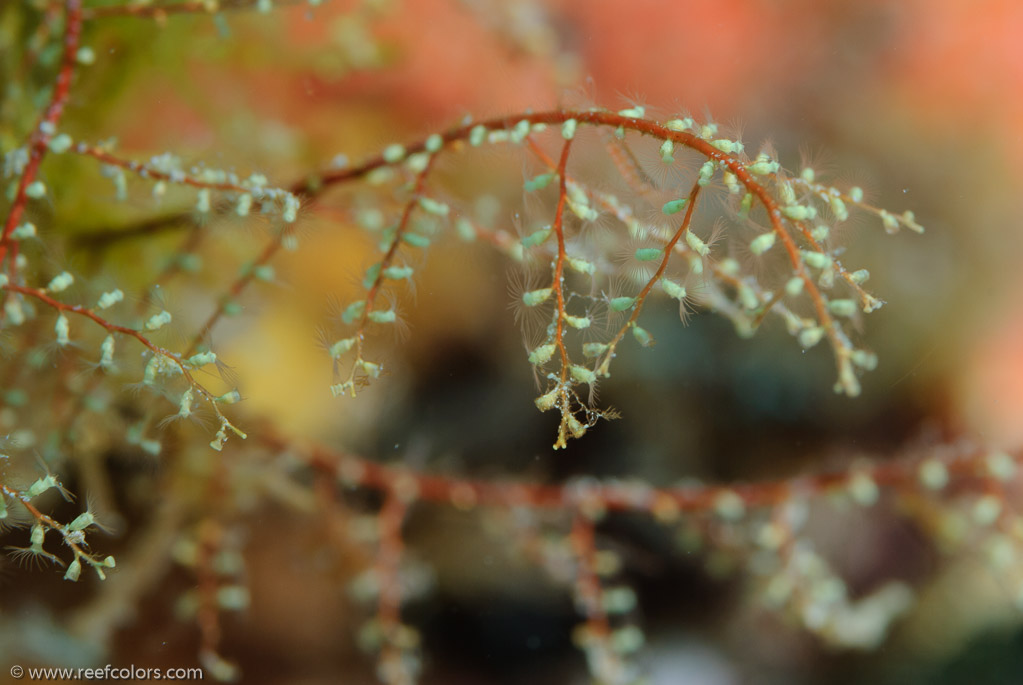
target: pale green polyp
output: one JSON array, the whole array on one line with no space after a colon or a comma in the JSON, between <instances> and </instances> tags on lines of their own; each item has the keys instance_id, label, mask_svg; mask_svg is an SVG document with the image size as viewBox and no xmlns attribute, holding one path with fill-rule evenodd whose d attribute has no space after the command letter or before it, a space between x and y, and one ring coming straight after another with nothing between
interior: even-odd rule
<instances>
[{"instance_id":1,"label":"pale green polyp","mask_svg":"<svg viewBox=\"0 0 1023 685\"><path fill-rule=\"evenodd\" d=\"M544 344L534 349L528 356L528 361L533 365L540 366L548 362L553 356L556 350L556 346L553 344Z\"/></svg>"},{"instance_id":2,"label":"pale green polyp","mask_svg":"<svg viewBox=\"0 0 1023 685\"><path fill-rule=\"evenodd\" d=\"M389 163L396 163L404 159L406 152L405 148L400 144L391 144L383 152L383 159Z\"/></svg>"},{"instance_id":3,"label":"pale green polyp","mask_svg":"<svg viewBox=\"0 0 1023 685\"><path fill-rule=\"evenodd\" d=\"M441 135L435 133L428 137L425 143L425 150L430 153L435 153L441 149L443 145L443 139Z\"/></svg>"},{"instance_id":4,"label":"pale green polyp","mask_svg":"<svg viewBox=\"0 0 1023 685\"><path fill-rule=\"evenodd\" d=\"M758 256L763 254L767 251L774 245L776 238L775 234L773 232L769 232L760 235L751 241L750 245L750 249L753 254Z\"/></svg>"},{"instance_id":5,"label":"pale green polyp","mask_svg":"<svg viewBox=\"0 0 1023 685\"><path fill-rule=\"evenodd\" d=\"M565 140L572 140L576 132L577 122L575 119L567 119L562 126L562 135Z\"/></svg>"},{"instance_id":6,"label":"pale green polyp","mask_svg":"<svg viewBox=\"0 0 1023 685\"><path fill-rule=\"evenodd\" d=\"M540 305L544 302L552 295L552 288L546 288L525 292L522 297L523 303L527 306L532 307Z\"/></svg>"},{"instance_id":7,"label":"pale green polyp","mask_svg":"<svg viewBox=\"0 0 1023 685\"><path fill-rule=\"evenodd\" d=\"M688 199L677 199L666 202L662 207L662 213L669 216L677 213L683 209L688 202Z\"/></svg>"},{"instance_id":8,"label":"pale green polyp","mask_svg":"<svg viewBox=\"0 0 1023 685\"><path fill-rule=\"evenodd\" d=\"M576 381L580 383L593 384L596 380L596 376L595 372L588 368L577 365L572 365L570 368L571 377Z\"/></svg>"},{"instance_id":9,"label":"pale green polyp","mask_svg":"<svg viewBox=\"0 0 1023 685\"><path fill-rule=\"evenodd\" d=\"M622 297L616 297L609 300L609 306L613 311L622 312L632 308L636 302L637 298L633 297L624 296Z\"/></svg>"}]
</instances>

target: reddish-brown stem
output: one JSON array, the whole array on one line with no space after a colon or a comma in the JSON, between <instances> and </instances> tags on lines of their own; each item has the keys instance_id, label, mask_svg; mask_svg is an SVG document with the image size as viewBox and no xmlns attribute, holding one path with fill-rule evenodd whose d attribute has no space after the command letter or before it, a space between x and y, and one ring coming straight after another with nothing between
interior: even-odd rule
<instances>
[{"instance_id":1,"label":"reddish-brown stem","mask_svg":"<svg viewBox=\"0 0 1023 685\"><path fill-rule=\"evenodd\" d=\"M690 227L697 199L701 189L700 184L695 184L690 192L684 218L678 229L665 246L663 255L658 268L642 289L636 299L631 316L619 330L609 344L603 363L597 366L605 376L611 359L614 355L615 348L630 327L634 325L640 315L646 299L654 285L664 274L675 246Z\"/></svg>"},{"instance_id":2,"label":"reddish-brown stem","mask_svg":"<svg viewBox=\"0 0 1023 685\"><path fill-rule=\"evenodd\" d=\"M552 287L556 296L556 318L555 341L561 361L560 396L560 405L563 413L571 411L568 389L569 357L564 344L565 305L563 277L565 260L567 256L563 226L564 209L567 199L567 175L566 168L571 148L572 140L565 140L557 168L559 179L559 195L552 227L557 239L557 253L553 272ZM559 439L557 445L563 445L565 441L564 420L559 430Z\"/></svg>"},{"instance_id":3,"label":"reddish-brown stem","mask_svg":"<svg viewBox=\"0 0 1023 685\"><path fill-rule=\"evenodd\" d=\"M18 185L13 204L8 214L0 241L0 265L2 265L9 251L16 246L11 237L12 232L19 225L28 201L27 189L35 180L53 131L57 128L70 93L71 82L74 74L82 23L82 13L81 0L66 0L65 5L66 24L63 41L64 45L62 60L50 102L33 131L28 142L29 158ZM15 265L12 259L10 269L13 282Z\"/></svg>"},{"instance_id":4,"label":"reddish-brown stem","mask_svg":"<svg viewBox=\"0 0 1023 685\"><path fill-rule=\"evenodd\" d=\"M918 492L927 490L920 480L921 459L909 459L869 464L859 464L844 470L727 486L707 485L661 488L614 480L594 482L583 487L571 482L561 485L473 479L411 472L335 451L319 444L296 449L295 444L276 434L263 434L259 439L274 450L296 452L314 469L330 474L346 483L378 492L387 492L397 483L413 483L417 499L441 503L471 502L480 506L570 511L577 509L582 499L608 511L657 513L663 511L698 513L712 512L723 493L735 493L748 509L774 507L791 500L794 492L818 495L846 488L855 474L867 474L879 488L895 492ZM966 448L948 456L930 458L943 464L957 491L984 491L991 479L986 470L985 459L989 453L981 449ZM1011 455L1017 463L1023 461L1023 451Z\"/></svg>"}]
</instances>

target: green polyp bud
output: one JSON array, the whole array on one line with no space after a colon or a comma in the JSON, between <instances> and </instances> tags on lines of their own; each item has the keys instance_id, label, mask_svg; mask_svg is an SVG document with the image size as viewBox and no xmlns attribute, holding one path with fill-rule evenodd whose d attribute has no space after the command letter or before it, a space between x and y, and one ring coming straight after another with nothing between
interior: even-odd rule
<instances>
[{"instance_id":1,"label":"green polyp bud","mask_svg":"<svg viewBox=\"0 0 1023 685\"><path fill-rule=\"evenodd\" d=\"M380 274L382 266L380 263L376 263L367 268L362 284L363 288L367 290L371 288L376 282Z\"/></svg>"},{"instance_id":2,"label":"green polyp bud","mask_svg":"<svg viewBox=\"0 0 1023 685\"><path fill-rule=\"evenodd\" d=\"M857 305L855 301L851 299L837 299L829 301L828 308L834 315L847 318L853 316L857 310Z\"/></svg>"},{"instance_id":3,"label":"green polyp bud","mask_svg":"<svg viewBox=\"0 0 1023 685\"><path fill-rule=\"evenodd\" d=\"M867 350L857 349L850 354L850 359L854 365L867 371L872 371L877 368L878 358L876 354Z\"/></svg>"},{"instance_id":4,"label":"green polyp bud","mask_svg":"<svg viewBox=\"0 0 1023 685\"><path fill-rule=\"evenodd\" d=\"M572 140L575 134L577 126L577 121L574 119L568 119L563 123L561 131L562 135L565 140Z\"/></svg>"},{"instance_id":5,"label":"green polyp bud","mask_svg":"<svg viewBox=\"0 0 1023 685\"><path fill-rule=\"evenodd\" d=\"M620 110L618 113L620 116L632 118L643 118L645 115L645 107L637 105L631 108Z\"/></svg>"},{"instance_id":6,"label":"green polyp bud","mask_svg":"<svg viewBox=\"0 0 1023 685\"><path fill-rule=\"evenodd\" d=\"M406 160L405 165L408 170L414 174L419 174L423 172L429 164L431 158L428 153L417 153L409 156Z\"/></svg>"},{"instance_id":7,"label":"green polyp bud","mask_svg":"<svg viewBox=\"0 0 1023 685\"><path fill-rule=\"evenodd\" d=\"M578 330L587 329L591 323L590 317L577 317L565 314L563 316L564 321L570 326Z\"/></svg>"},{"instance_id":8,"label":"green polyp bud","mask_svg":"<svg viewBox=\"0 0 1023 685\"><path fill-rule=\"evenodd\" d=\"M756 162L747 166L747 169L752 173L758 175L768 175L777 172L781 166L778 163L767 158L758 158Z\"/></svg>"},{"instance_id":9,"label":"green polyp bud","mask_svg":"<svg viewBox=\"0 0 1023 685\"><path fill-rule=\"evenodd\" d=\"M243 217L247 216L251 209L253 201L252 194L244 193L239 196L236 203L235 211L238 216Z\"/></svg>"},{"instance_id":10,"label":"green polyp bud","mask_svg":"<svg viewBox=\"0 0 1023 685\"><path fill-rule=\"evenodd\" d=\"M146 330L153 331L159 330L161 328L172 321L172 314L164 310L149 318L145 324Z\"/></svg>"},{"instance_id":11,"label":"green polyp bud","mask_svg":"<svg viewBox=\"0 0 1023 685\"><path fill-rule=\"evenodd\" d=\"M51 473L36 480L25 493L29 499L36 497L54 487L58 487L58 483L55 477ZM35 531L33 528L33 544L34 542Z\"/></svg>"},{"instance_id":12,"label":"green polyp bud","mask_svg":"<svg viewBox=\"0 0 1023 685\"><path fill-rule=\"evenodd\" d=\"M287 223L294 223L297 218L297 214L300 207L300 200L295 195L288 193L284 198L282 213L281 215L283 220Z\"/></svg>"},{"instance_id":13,"label":"green polyp bud","mask_svg":"<svg viewBox=\"0 0 1023 685\"><path fill-rule=\"evenodd\" d=\"M486 136L487 130L483 125L476 125L471 129L469 139L471 146L476 147L480 146L484 141Z\"/></svg>"},{"instance_id":14,"label":"green polyp bud","mask_svg":"<svg viewBox=\"0 0 1023 685\"><path fill-rule=\"evenodd\" d=\"M192 405L194 397L193 389L190 386L183 394L179 404L179 409L178 416L183 417L187 417L191 415L192 411Z\"/></svg>"},{"instance_id":15,"label":"green polyp bud","mask_svg":"<svg viewBox=\"0 0 1023 685\"><path fill-rule=\"evenodd\" d=\"M669 216L675 214L684 209L688 202L688 198L684 199L677 199L666 202L662 207L662 213Z\"/></svg>"},{"instance_id":16,"label":"green polyp bud","mask_svg":"<svg viewBox=\"0 0 1023 685\"><path fill-rule=\"evenodd\" d=\"M69 320L62 312L57 318L54 329L56 334L56 341L58 345L65 346L69 344Z\"/></svg>"},{"instance_id":17,"label":"green polyp bud","mask_svg":"<svg viewBox=\"0 0 1023 685\"><path fill-rule=\"evenodd\" d=\"M699 174L698 185L705 186L709 183L714 173L716 165L714 161L709 160L701 166Z\"/></svg>"},{"instance_id":18,"label":"green polyp bud","mask_svg":"<svg viewBox=\"0 0 1023 685\"><path fill-rule=\"evenodd\" d=\"M807 183L814 183L816 175L814 168L807 167L802 170L800 175L803 181Z\"/></svg>"},{"instance_id":19,"label":"green polyp bud","mask_svg":"<svg viewBox=\"0 0 1023 685\"><path fill-rule=\"evenodd\" d=\"M383 368L378 364L364 360L359 360L358 365L366 375L372 378L378 378Z\"/></svg>"},{"instance_id":20,"label":"green polyp bud","mask_svg":"<svg viewBox=\"0 0 1023 685\"><path fill-rule=\"evenodd\" d=\"M71 531L80 531L85 529L96 522L92 512L86 511L75 518L72 522L68 524L67 529Z\"/></svg>"},{"instance_id":21,"label":"green polyp bud","mask_svg":"<svg viewBox=\"0 0 1023 685\"><path fill-rule=\"evenodd\" d=\"M430 240L428 237L415 233L410 232L402 234L402 240L406 243L414 247L421 248L427 248L430 244Z\"/></svg>"},{"instance_id":22,"label":"green polyp bud","mask_svg":"<svg viewBox=\"0 0 1023 685\"><path fill-rule=\"evenodd\" d=\"M42 524L38 523L32 527L30 535L30 540L33 550L41 550L45 539L46 530Z\"/></svg>"},{"instance_id":23,"label":"green polyp bud","mask_svg":"<svg viewBox=\"0 0 1023 685\"><path fill-rule=\"evenodd\" d=\"M848 277L849 281L853 283L858 285L864 283L869 279L870 275L869 271L866 269L860 269L849 274Z\"/></svg>"},{"instance_id":24,"label":"green polyp bud","mask_svg":"<svg viewBox=\"0 0 1023 685\"><path fill-rule=\"evenodd\" d=\"M802 251L803 261L809 266L813 268L820 269L826 268L832 264L832 258L828 255L819 252L811 251Z\"/></svg>"},{"instance_id":25,"label":"green polyp bud","mask_svg":"<svg viewBox=\"0 0 1023 685\"><path fill-rule=\"evenodd\" d=\"M51 139L48 144L50 150L56 154L61 154L67 151L71 147L73 142L70 136L65 133L61 133Z\"/></svg>"},{"instance_id":26,"label":"green polyp bud","mask_svg":"<svg viewBox=\"0 0 1023 685\"><path fill-rule=\"evenodd\" d=\"M352 349L356 342L355 337L338 340L329 347L328 352L332 358L337 359Z\"/></svg>"},{"instance_id":27,"label":"green polyp bud","mask_svg":"<svg viewBox=\"0 0 1023 685\"><path fill-rule=\"evenodd\" d=\"M664 141L660 147L661 160L666 164L671 164L675 161L673 156L674 142L670 139Z\"/></svg>"},{"instance_id":28,"label":"green polyp bud","mask_svg":"<svg viewBox=\"0 0 1023 685\"><path fill-rule=\"evenodd\" d=\"M522 300L525 305L529 307L534 307L539 305L546 301L551 295L554 289L550 288L544 288L525 292L522 296Z\"/></svg>"},{"instance_id":29,"label":"green polyp bud","mask_svg":"<svg viewBox=\"0 0 1023 685\"><path fill-rule=\"evenodd\" d=\"M232 390L215 398L216 402L230 405L238 402L242 399L239 390Z\"/></svg>"},{"instance_id":30,"label":"green polyp bud","mask_svg":"<svg viewBox=\"0 0 1023 685\"><path fill-rule=\"evenodd\" d=\"M864 194L862 188L855 186L849 189L848 195L852 202L857 203L861 203L864 198Z\"/></svg>"},{"instance_id":31,"label":"green polyp bud","mask_svg":"<svg viewBox=\"0 0 1023 685\"><path fill-rule=\"evenodd\" d=\"M677 283L666 278L662 278L660 282L662 288L667 295L680 301L685 299L687 295L687 292L685 287Z\"/></svg>"},{"instance_id":32,"label":"green polyp bud","mask_svg":"<svg viewBox=\"0 0 1023 685\"><path fill-rule=\"evenodd\" d=\"M72 274L66 271L59 274L52 279L46 289L53 293L61 292L65 290L73 284L74 278Z\"/></svg>"},{"instance_id":33,"label":"green polyp bud","mask_svg":"<svg viewBox=\"0 0 1023 685\"><path fill-rule=\"evenodd\" d=\"M371 322L383 324L384 323L393 323L397 320L396 312L392 309L390 310L379 310L370 312L367 317Z\"/></svg>"},{"instance_id":34,"label":"green polyp bud","mask_svg":"<svg viewBox=\"0 0 1023 685\"><path fill-rule=\"evenodd\" d=\"M623 587L615 587L604 590L601 597L601 601L604 611L610 614L625 614L634 610L636 606L637 602L636 594L631 588L622 586Z\"/></svg>"},{"instance_id":35,"label":"green polyp bud","mask_svg":"<svg viewBox=\"0 0 1023 685\"><path fill-rule=\"evenodd\" d=\"M815 227L811 232L811 236L814 240L819 241L824 241L829 237L830 233L830 228L826 225L821 224Z\"/></svg>"},{"instance_id":36,"label":"green polyp bud","mask_svg":"<svg viewBox=\"0 0 1023 685\"><path fill-rule=\"evenodd\" d=\"M509 138L513 143L517 144L521 143L530 132L530 122L526 120L520 120L515 126L509 134Z\"/></svg>"},{"instance_id":37,"label":"green polyp bud","mask_svg":"<svg viewBox=\"0 0 1023 685\"><path fill-rule=\"evenodd\" d=\"M753 195L749 193L746 193L741 201L738 213L741 218L744 218L748 215L752 208L753 200Z\"/></svg>"},{"instance_id":38,"label":"green polyp bud","mask_svg":"<svg viewBox=\"0 0 1023 685\"><path fill-rule=\"evenodd\" d=\"M885 302L868 294L864 294L863 311L866 313L871 313L879 309L884 306Z\"/></svg>"},{"instance_id":39,"label":"green polyp bud","mask_svg":"<svg viewBox=\"0 0 1023 685\"><path fill-rule=\"evenodd\" d=\"M639 326L633 325L632 328L632 332L634 337L641 346L647 347L653 344L653 339L649 332Z\"/></svg>"},{"instance_id":40,"label":"green polyp bud","mask_svg":"<svg viewBox=\"0 0 1023 685\"><path fill-rule=\"evenodd\" d=\"M843 200L840 197L832 196L829 199L829 203L831 210L837 221L844 221L848 219L849 215L848 210Z\"/></svg>"},{"instance_id":41,"label":"green polyp bud","mask_svg":"<svg viewBox=\"0 0 1023 685\"><path fill-rule=\"evenodd\" d=\"M101 345L101 358L99 364L101 368L109 370L113 368L113 357L115 349L115 340L113 335L107 335Z\"/></svg>"},{"instance_id":42,"label":"green polyp bud","mask_svg":"<svg viewBox=\"0 0 1023 685\"><path fill-rule=\"evenodd\" d=\"M879 213L880 218L887 233L892 234L896 233L899 228L899 223L895 216L885 210L881 210Z\"/></svg>"},{"instance_id":43,"label":"green polyp bud","mask_svg":"<svg viewBox=\"0 0 1023 685\"><path fill-rule=\"evenodd\" d=\"M744 148L741 142L729 140L730 139L716 139L711 144L717 149L727 154L734 154L742 152Z\"/></svg>"},{"instance_id":44,"label":"green polyp bud","mask_svg":"<svg viewBox=\"0 0 1023 685\"><path fill-rule=\"evenodd\" d=\"M686 230L685 237L687 243L691 249L702 257L706 257L710 251L709 247L706 243L690 230Z\"/></svg>"},{"instance_id":45,"label":"green polyp bud","mask_svg":"<svg viewBox=\"0 0 1023 685\"><path fill-rule=\"evenodd\" d=\"M25 190L25 195L32 199L40 199L46 195L46 187L44 183L40 181L34 181L27 186Z\"/></svg>"},{"instance_id":46,"label":"green polyp bud","mask_svg":"<svg viewBox=\"0 0 1023 685\"><path fill-rule=\"evenodd\" d=\"M785 288L786 293L791 296L797 296L802 292L805 285L803 278L796 276L793 277L786 283Z\"/></svg>"},{"instance_id":47,"label":"green polyp bud","mask_svg":"<svg viewBox=\"0 0 1023 685\"><path fill-rule=\"evenodd\" d=\"M570 434L577 439L581 438L586 432L587 426L579 421L574 415L569 415L565 421Z\"/></svg>"},{"instance_id":48,"label":"green polyp bud","mask_svg":"<svg viewBox=\"0 0 1023 685\"><path fill-rule=\"evenodd\" d=\"M625 296L623 297L616 297L609 300L609 305L610 309L616 312L622 312L632 308L635 304L638 298Z\"/></svg>"},{"instance_id":49,"label":"green polyp bud","mask_svg":"<svg viewBox=\"0 0 1023 685\"><path fill-rule=\"evenodd\" d=\"M393 164L399 162L405 158L406 154L405 148L400 144L392 144L385 148L382 154L384 161Z\"/></svg>"},{"instance_id":50,"label":"green polyp bud","mask_svg":"<svg viewBox=\"0 0 1023 685\"><path fill-rule=\"evenodd\" d=\"M197 192L196 211L201 214L209 213L211 209L211 195L210 190L206 188L202 188Z\"/></svg>"},{"instance_id":51,"label":"green polyp bud","mask_svg":"<svg viewBox=\"0 0 1023 685\"><path fill-rule=\"evenodd\" d=\"M622 628L617 629L612 632L610 638L611 647L615 653L625 655L633 654L643 648L645 642L645 638L642 630L636 626L629 625Z\"/></svg>"},{"instance_id":52,"label":"green polyp bud","mask_svg":"<svg viewBox=\"0 0 1023 685\"><path fill-rule=\"evenodd\" d=\"M915 221L915 213L907 209L901 216L902 223L915 232L920 233L925 233L925 228Z\"/></svg>"},{"instance_id":53,"label":"green polyp bud","mask_svg":"<svg viewBox=\"0 0 1023 685\"><path fill-rule=\"evenodd\" d=\"M590 261L580 258L570 257L566 260L571 269L583 274L592 275L595 271L595 265Z\"/></svg>"},{"instance_id":54,"label":"green polyp bud","mask_svg":"<svg viewBox=\"0 0 1023 685\"><path fill-rule=\"evenodd\" d=\"M625 136L625 128L622 126L618 126L614 131L614 136L620 140L624 140Z\"/></svg>"},{"instance_id":55,"label":"green polyp bud","mask_svg":"<svg viewBox=\"0 0 1023 685\"><path fill-rule=\"evenodd\" d=\"M816 217L816 211L813 207L801 205L790 205L782 208L782 214L787 218L794 221L805 221Z\"/></svg>"},{"instance_id":56,"label":"green polyp bud","mask_svg":"<svg viewBox=\"0 0 1023 685\"><path fill-rule=\"evenodd\" d=\"M231 300L227 300L222 305L222 311L229 316L237 316L241 314L243 310L242 306L237 301Z\"/></svg>"},{"instance_id":57,"label":"green polyp bud","mask_svg":"<svg viewBox=\"0 0 1023 685\"><path fill-rule=\"evenodd\" d=\"M196 368L200 368L206 365L215 363L217 358L216 352L206 351L194 355L187 359L186 362L189 366Z\"/></svg>"},{"instance_id":58,"label":"green polyp bud","mask_svg":"<svg viewBox=\"0 0 1023 685\"><path fill-rule=\"evenodd\" d=\"M737 278L741 271L741 266L737 260L731 257L727 257L720 261L718 267L719 269L724 275Z\"/></svg>"},{"instance_id":59,"label":"green polyp bud","mask_svg":"<svg viewBox=\"0 0 1023 685\"><path fill-rule=\"evenodd\" d=\"M640 248L635 251L634 255L636 260L642 262L649 262L658 259L663 253L661 248Z\"/></svg>"},{"instance_id":60,"label":"green polyp bud","mask_svg":"<svg viewBox=\"0 0 1023 685\"><path fill-rule=\"evenodd\" d=\"M760 305L760 301L755 291L750 286L745 283L740 283L737 288L737 294L741 303L746 310L755 311Z\"/></svg>"},{"instance_id":61,"label":"green polyp bud","mask_svg":"<svg viewBox=\"0 0 1023 685\"><path fill-rule=\"evenodd\" d=\"M404 280L408 279L413 275L414 271L413 267L407 266L392 266L383 270L383 276L388 279L393 280Z\"/></svg>"},{"instance_id":62,"label":"green polyp bud","mask_svg":"<svg viewBox=\"0 0 1023 685\"><path fill-rule=\"evenodd\" d=\"M441 135L435 133L428 137L424 146L426 151L432 154L437 152L443 147L443 139Z\"/></svg>"},{"instance_id":63,"label":"green polyp bud","mask_svg":"<svg viewBox=\"0 0 1023 685\"><path fill-rule=\"evenodd\" d=\"M419 203L422 209L428 213L437 216L447 216L449 212L449 208L447 204L438 201L432 198L426 197L419 197Z\"/></svg>"},{"instance_id":64,"label":"green polyp bud","mask_svg":"<svg viewBox=\"0 0 1023 685\"><path fill-rule=\"evenodd\" d=\"M553 173L544 173L524 182L524 189L528 192L533 192L545 188L557 175Z\"/></svg>"},{"instance_id":65,"label":"green polyp bud","mask_svg":"<svg viewBox=\"0 0 1023 685\"><path fill-rule=\"evenodd\" d=\"M540 411L547 411L555 407L557 403L558 389L555 388L535 399L534 402L537 407Z\"/></svg>"},{"instance_id":66,"label":"green polyp bud","mask_svg":"<svg viewBox=\"0 0 1023 685\"><path fill-rule=\"evenodd\" d=\"M811 327L802 329L798 336L799 343L805 348L811 348L820 342L823 338L826 330L822 327Z\"/></svg>"},{"instance_id":67,"label":"green polyp bud","mask_svg":"<svg viewBox=\"0 0 1023 685\"><path fill-rule=\"evenodd\" d=\"M81 564L77 556L69 565L64 575L64 579L76 583L80 576L81 570Z\"/></svg>"},{"instance_id":68,"label":"green polyp bud","mask_svg":"<svg viewBox=\"0 0 1023 685\"><path fill-rule=\"evenodd\" d=\"M723 172L723 181L731 194L737 194L741 192L744 187L739 183L738 178L735 174L729 171Z\"/></svg>"},{"instance_id":69,"label":"green polyp bud","mask_svg":"<svg viewBox=\"0 0 1023 685\"><path fill-rule=\"evenodd\" d=\"M584 343L582 347L583 355L588 358L594 358L600 356L608 349L609 345L607 343L593 342L588 343Z\"/></svg>"},{"instance_id":70,"label":"green polyp bud","mask_svg":"<svg viewBox=\"0 0 1023 685\"><path fill-rule=\"evenodd\" d=\"M22 240L37 237L37 230L35 225L30 222L25 222L14 229L11 233L11 237L17 240Z\"/></svg>"},{"instance_id":71,"label":"green polyp bud","mask_svg":"<svg viewBox=\"0 0 1023 685\"><path fill-rule=\"evenodd\" d=\"M547 363L553 356L556 350L556 345L552 344L544 344L531 351L528 356L528 360L532 365L539 366Z\"/></svg>"},{"instance_id":72,"label":"green polyp bud","mask_svg":"<svg viewBox=\"0 0 1023 685\"><path fill-rule=\"evenodd\" d=\"M357 319L361 317L365 311L366 302L363 300L351 303L342 313L341 320L346 324L352 324Z\"/></svg>"},{"instance_id":73,"label":"green polyp bud","mask_svg":"<svg viewBox=\"0 0 1023 685\"><path fill-rule=\"evenodd\" d=\"M459 217L455 222L455 229L460 239L466 242L473 242L476 238L476 231L471 222L467 219L463 217Z\"/></svg>"},{"instance_id":74,"label":"green polyp bud","mask_svg":"<svg viewBox=\"0 0 1023 685\"><path fill-rule=\"evenodd\" d=\"M272 282L275 276L275 272L273 266L265 264L261 265L258 265L253 268L253 275L257 280L265 282Z\"/></svg>"},{"instance_id":75,"label":"green polyp bud","mask_svg":"<svg viewBox=\"0 0 1023 685\"><path fill-rule=\"evenodd\" d=\"M759 235L750 242L750 249L753 254L758 256L763 254L771 248L775 244L776 236L774 232L770 232Z\"/></svg>"},{"instance_id":76,"label":"green polyp bud","mask_svg":"<svg viewBox=\"0 0 1023 685\"><path fill-rule=\"evenodd\" d=\"M540 245L545 242L552 232L549 228L545 228L536 231L527 236L523 237L520 242L524 248L530 248Z\"/></svg>"},{"instance_id":77,"label":"green polyp bud","mask_svg":"<svg viewBox=\"0 0 1023 685\"><path fill-rule=\"evenodd\" d=\"M578 365L571 365L568 369L573 380L580 383L591 384L597 381L595 372L588 368Z\"/></svg>"}]
</instances>

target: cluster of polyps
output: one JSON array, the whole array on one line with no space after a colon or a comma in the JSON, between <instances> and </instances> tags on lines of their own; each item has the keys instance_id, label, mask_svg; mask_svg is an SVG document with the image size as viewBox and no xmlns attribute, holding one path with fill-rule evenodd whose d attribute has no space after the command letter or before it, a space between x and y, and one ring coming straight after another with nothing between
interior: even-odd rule
<instances>
[{"instance_id":1,"label":"cluster of polyps","mask_svg":"<svg viewBox=\"0 0 1023 685\"><path fill-rule=\"evenodd\" d=\"M539 312L547 327L529 339L527 357L548 383L535 402L540 410L558 409L562 417L555 447L565 447L568 437L579 437L610 411L598 409L578 394L582 385L592 400L597 382L609 376L611 363L626 336L647 347L655 340L637 321L649 295L658 291L678 301L683 314L694 290L702 303L731 319L740 335L752 335L768 314L779 316L804 348L829 340L839 369L835 390L853 396L860 393L858 373L876 367L876 356L852 344L847 323L884 305L861 287L870 273L845 268L832 238L834 225L848 219L850 206L875 214L889 233L902 227L923 231L910 212L898 216L865 203L861 188L843 190L820 183L811 167L791 177L768 150L749 157L742 141L722 136L717 125L682 117L660 123L647 119L642 106L614 112L599 109L534 113L463 125L410 146L394 144L361 166L335 174L334 180L361 178L375 184L396 182L403 197L398 219L388 226L378 211L362 215L380 234L381 259L368 268L363 284L366 294L343 309L340 319L349 333L325 344L336 364L351 354L348 377L332 386L334 395L355 394L356 387L380 375L382 366L364 357L365 332L372 325L393 325L399 321L393 307L380 307L381 295L398 282L410 283L414 270L406 261L408 250L423 249L444 226L454 225L464 238L468 219L437 197L428 182L435 158L467 148L496 145L520 147L543 168L524 183L525 193L538 195L555 207L543 221L526 229L509 253L532 269L548 273L518 295L520 308ZM625 184L621 192L608 190L606 182L591 183L569 163L573 145L586 126L608 134L603 141ZM721 188L733 199L725 215L735 225L733 241L751 256L752 266L734 258L694 212L703 195ZM654 139L660 166L678 167L659 182L643 169L633 148L649 143L642 138ZM587 226L617 222L621 228L596 238L586 237ZM614 260L624 245L629 247L628 270ZM682 154L700 159L693 173L686 169ZM653 213L663 218L643 221Z\"/></svg>"}]
</instances>

